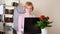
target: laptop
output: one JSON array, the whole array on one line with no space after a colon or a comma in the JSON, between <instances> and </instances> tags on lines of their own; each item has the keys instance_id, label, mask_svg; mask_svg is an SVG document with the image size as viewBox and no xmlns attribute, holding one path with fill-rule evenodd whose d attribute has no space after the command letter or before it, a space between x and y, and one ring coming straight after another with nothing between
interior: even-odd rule
<instances>
[{"instance_id":1,"label":"laptop","mask_svg":"<svg viewBox=\"0 0 60 34\"><path fill-rule=\"evenodd\" d=\"M26 17L24 21L25 22L24 25L24 33L41 33L41 29L40 28L35 26L35 25L37 22L38 20L39 22L39 18L37 17Z\"/></svg>"}]
</instances>

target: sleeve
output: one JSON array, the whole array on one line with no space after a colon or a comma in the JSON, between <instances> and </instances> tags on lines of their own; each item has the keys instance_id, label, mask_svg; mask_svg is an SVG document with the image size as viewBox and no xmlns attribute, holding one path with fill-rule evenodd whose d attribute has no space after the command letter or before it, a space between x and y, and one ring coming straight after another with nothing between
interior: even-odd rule
<instances>
[{"instance_id":1,"label":"sleeve","mask_svg":"<svg viewBox=\"0 0 60 34\"><path fill-rule=\"evenodd\" d=\"M18 34L21 34L23 31L23 29L21 25L22 25L23 20L21 19L23 19L21 14L20 16L19 14L18 23Z\"/></svg>"}]
</instances>

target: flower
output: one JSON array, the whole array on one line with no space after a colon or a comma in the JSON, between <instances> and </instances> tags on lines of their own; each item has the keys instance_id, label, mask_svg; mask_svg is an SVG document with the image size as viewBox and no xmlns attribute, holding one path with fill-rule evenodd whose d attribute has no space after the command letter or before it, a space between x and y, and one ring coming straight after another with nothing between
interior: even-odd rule
<instances>
[{"instance_id":1,"label":"flower","mask_svg":"<svg viewBox=\"0 0 60 34\"><path fill-rule=\"evenodd\" d=\"M49 16L45 17L46 16L42 15L38 18L41 20L36 22L38 23L36 25L42 29L46 28L47 27L51 27L51 25L49 24L53 23L48 20L50 19Z\"/></svg>"},{"instance_id":2,"label":"flower","mask_svg":"<svg viewBox=\"0 0 60 34\"><path fill-rule=\"evenodd\" d=\"M42 15L39 17L42 21L45 16L43 15Z\"/></svg>"},{"instance_id":3,"label":"flower","mask_svg":"<svg viewBox=\"0 0 60 34\"><path fill-rule=\"evenodd\" d=\"M49 19L48 15L46 18Z\"/></svg>"}]
</instances>

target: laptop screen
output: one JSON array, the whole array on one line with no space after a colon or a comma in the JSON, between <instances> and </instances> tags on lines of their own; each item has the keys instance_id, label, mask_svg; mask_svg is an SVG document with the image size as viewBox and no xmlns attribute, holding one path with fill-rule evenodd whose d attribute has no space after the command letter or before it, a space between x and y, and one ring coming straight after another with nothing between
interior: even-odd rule
<instances>
[{"instance_id":1,"label":"laptop screen","mask_svg":"<svg viewBox=\"0 0 60 34\"><path fill-rule=\"evenodd\" d=\"M39 22L39 18L37 17L31 17L27 18L27 16L24 21L25 22L24 25L24 33L41 33L41 29L40 28L35 26L35 25L37 22L38 20Z\"/></svg>"}]
</instances>

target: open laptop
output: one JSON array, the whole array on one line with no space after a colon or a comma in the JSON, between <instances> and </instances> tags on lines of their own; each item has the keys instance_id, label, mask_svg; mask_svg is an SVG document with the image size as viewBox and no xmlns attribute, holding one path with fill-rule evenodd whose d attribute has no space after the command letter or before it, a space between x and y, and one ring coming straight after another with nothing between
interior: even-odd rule
<instances>
[{"instance_id":1,"label":"open laptop","mask_svg":"<svg viewBox=\"0 0 60 34\"><path fill-rule=\"evenodd\" d=\"M33 33L31 34L36 33L41 33L41 29L40 28L35 26L35 25L37 22L38 20L39 22L39 18L37 17L26 17L24 21L25 22L24 25L24 33L31 33L29 34Z\"/></svg>"}]
</instances>

